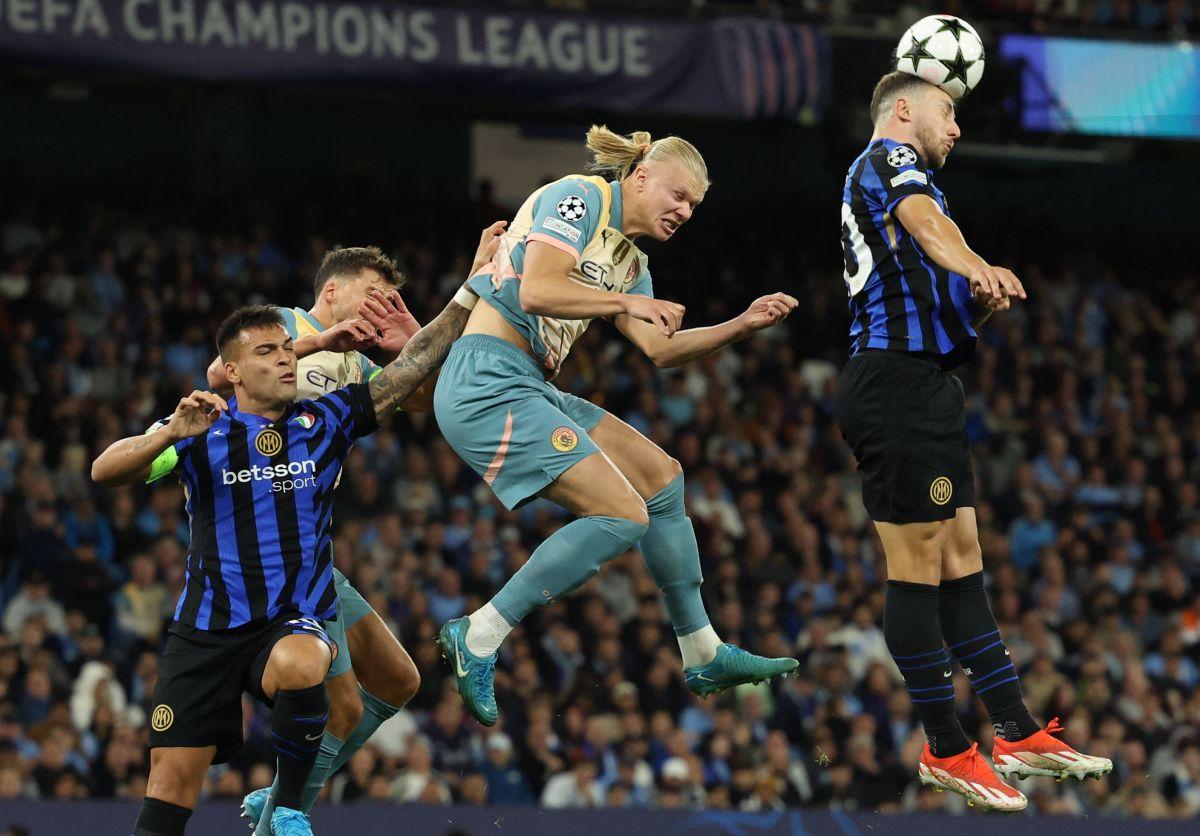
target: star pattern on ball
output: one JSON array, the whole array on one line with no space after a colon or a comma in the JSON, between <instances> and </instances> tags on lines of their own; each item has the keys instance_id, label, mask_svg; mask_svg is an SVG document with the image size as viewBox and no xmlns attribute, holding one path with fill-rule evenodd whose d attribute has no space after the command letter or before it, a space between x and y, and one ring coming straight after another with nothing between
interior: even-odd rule
<instances>
[{"instance_id":1,"label":"star pattern on ball","mask_svg":"<svg viewBox=\"0 0 1200 836\"><path fill-rule=\"evenodd\" d=\"M962 82L964 89L969 89L970 86L967 77L967 71L976 62L965 60L960 46L954 59L938 59L943 66L947 69L948 73L943 83L949 83L957 79Z\"/></svg>"},{"instance_id":2,"label":"star pattern on ball","mask_svg":"<svg viewBox=\"0 0 1200 836\"><path fill-rule=\"evenodd\" d=\"M935 60L935 56L928 50L926 46L930 38L918 40L914 38L910 49L901 57L911 59L914 71L919 71L919 62L924 59L931 60Z\"/></svg>"},{"instance_id":3,"label":"star pattern on ball","mask_svg":"<svg viewBox=\"0 0 1200 836\"><path fill-rule=\"evenodd\" d=\"M954 17L941 19L938 33L948 31L952 33L956 39L961 38L963 32L967 31L963 21Z\"/></svg>"}]
</instances>

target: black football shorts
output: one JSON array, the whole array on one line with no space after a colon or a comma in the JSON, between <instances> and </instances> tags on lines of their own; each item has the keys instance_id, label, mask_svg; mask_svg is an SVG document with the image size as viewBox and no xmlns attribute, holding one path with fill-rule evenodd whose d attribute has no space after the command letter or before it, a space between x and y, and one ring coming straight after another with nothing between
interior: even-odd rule
<instances>
[{"instance_id":1,"label":"black football shorts","mask_svg":"<svg viewBox=\"0 0 1200 836\"><path fill-rule=\"evenodd\" d=\"M964 390L958 378L943 370L931 356L897 351L865 350L851 358L840 375L834 411L842 434L853 451L862 480L864 505L873 520L898 524L952 519L958 507L974 507L974 481L968 440L965 430Z\"/></svg>"},{"instance_id":2,"label":"black football shorts","mask_svg":"<svg viewBox=\"0 0 1200 836\"><path fill-rule=\"evenodd\" d=\"M290 612L259 623L252 623L228 630L201 630L176 622L169 630L160 661L159 677L155 687L150 720L149 747L218 747L213 763L224 763L243 743L242 693L247 692L270 705L260 685L273 646L284 636L300 633L318 636L334 649L321 620Z\"/></svg>"}]
</instances>

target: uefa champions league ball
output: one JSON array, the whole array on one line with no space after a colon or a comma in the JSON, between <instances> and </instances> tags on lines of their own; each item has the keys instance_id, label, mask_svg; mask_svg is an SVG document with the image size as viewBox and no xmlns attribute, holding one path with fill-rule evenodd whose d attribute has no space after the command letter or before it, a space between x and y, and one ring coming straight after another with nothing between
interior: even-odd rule
<instances>
[{"instance_id":1,"label":"uefa champions league ball","mask_svg":"<svg viewBox=\"0 0 1200 836\"><path fill-rule=\"evenodd\" d=\"M976 30L964 20L950 15L930 15L916 22L902 36L895 52L897 70L919 77L940 87L957 101L973 90L982 78L985 62L984 48Z\"/></svg>"}]
</instances>

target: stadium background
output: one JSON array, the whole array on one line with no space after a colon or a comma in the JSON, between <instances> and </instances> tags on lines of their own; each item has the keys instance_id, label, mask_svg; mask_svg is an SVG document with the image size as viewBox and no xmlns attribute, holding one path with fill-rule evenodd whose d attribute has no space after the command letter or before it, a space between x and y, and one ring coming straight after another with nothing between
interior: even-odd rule
<instances>
[{"instance_id":1,"label":"stadium background","mask_svg":"<svg viewBox=\"0 0 1200 836\"><path fill-rule=\"evenodd\" d=\"M400 825L478 832L499 818L512 827L688 828L693 832L840 832L927 827L933 816L966 812L957 798L917 790L914 767L922 736L880 634L882 554L862 510L852 462L829 416L833 378L845 355L846 315L835 207L845 169L870 135L864 107L893 43L908 22L931 10L959 13L982 29L991 59L981 87L960 111L965 136L939 180L973 246L1024 279L1031 300L987 324L976 361L963 371L975 450L981 536L993 601L1036 716L1064 718L1070 743L1115 760L1114 774L1083 786L1026 781L1034 814L1095 828L1112 817L1187 818L1200 814L1200 314L1194 241L1200 158L1196 142L1023 131L1021 69L1000 62L996 39L1015 31L1159 44L1197 35L1198 5L1169 1L878 3L493 3L493 14L591 15L658 26L811 26L802 106L716 115L640 100L562 95L509 72L501 91L453 78L435 89L375 81L267 84L135 68L46 39L16 50L28 9L9 0L0 12L0 192L0 825L62 833L68 798L125 800L72 806L83 821L131 822L147 773L144 728L160 636L181 580L186 525L178 486L98 491L87 478L89 460L113 439L141 430L203 381L216 324L232 307L256 301L309 306L315 261L332 244L378 243L404 262L408 306L428 319L460 281L481 227L511 214L522 193L579 165L587 124L685 135L706 154L715 187L677 244L648 247L659 295L686 303L691 326L727 319L758 293L782 288L802 300L787 324L685 370L660 374L602 323L590 330L559 381L643 429L683 463L704 560L706 600L720 634L761 652L799 656L804 676L701 703L687 695L659 596L635 553L618 560L570 602L539 612L514 633L496 679L504 726L492 733L465 719L431 640L438 623L478 606L562 518L548 505L506 514L442 441L430 416L414 415L362 442L347 464L335 511L336 561L401 636L424 677L420 693L329 786L332 801L313 816L319 833ZM271 752L261 711L248 708L245 756L211 775L196 832L234 832L232 800L269 781ZM986 716L959 677L959 710L969 731L991 740ZM543 819L532 806L632 808L603 818ZM454 805L438 813L386 804ZM997 826L960 819L953 831Z\"/></svg>"}]
</instances>

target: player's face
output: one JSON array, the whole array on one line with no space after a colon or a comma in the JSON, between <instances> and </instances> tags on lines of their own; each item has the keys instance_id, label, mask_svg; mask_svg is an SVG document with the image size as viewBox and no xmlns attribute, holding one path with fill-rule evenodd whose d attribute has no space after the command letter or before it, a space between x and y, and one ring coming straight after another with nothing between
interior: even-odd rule
<instances>
[{"instance_id":1,"label":"player's face","mask_svg":"<svg viewBox=\"0 0 1200 836\"><path fill-rule=\"evenodd\" d=\"M914 127L922 156L934 170L943 166L956 140L962 135L957 123L953 99L944 91L937 87L926 91L914 106Z\"/></svg>"},{"instance_id":2,"label":"player's face","mask_svg":"<svg viewBox=\"0 0 1200 836\"><path fill-rule=\"evenodd\" d=\"M688 221L703 198L703 193L698 190L692 177L683 165L673 160L655 160L641 168L645 173L644 188L639 194L639 209L638 214L649 230L648 234L657 240L665 241L671 238L678 228Z\"/></svg>"},{"instance_id":3,"label":"player's face","mask_svg":"<svg viewBox=\"0 0 1200 836\"><path fill-rule=\"evenodd\" d=\"M291 338L282 326L265 326L244 330L239 336L236 350L227 363L227 375L232 367L231 381L245 389L254 400L260 403L279 404L292 402L297 394L297 359Z\"/></svg>"},{"instance_id":4,"label":"player's face","mask_svg":"<svg viewBox=\"0 0 1200 836\"><path fill-rule=\"evenodd\" d=\"M377 271L364 267L357 275L336 276L331 282L334 293L331 306L336 324L358 317L358 308L374 287L387 294L392 288Z\"/></svg>"}]
</instances>

